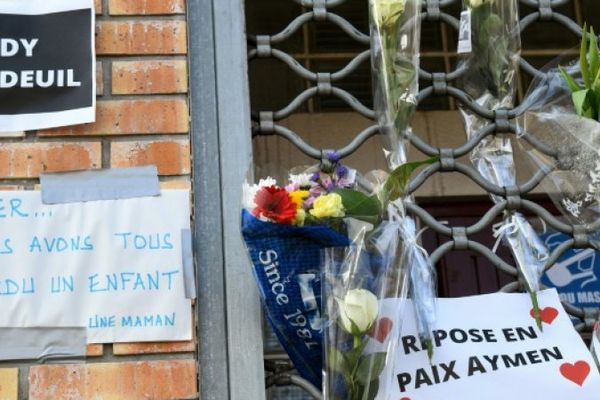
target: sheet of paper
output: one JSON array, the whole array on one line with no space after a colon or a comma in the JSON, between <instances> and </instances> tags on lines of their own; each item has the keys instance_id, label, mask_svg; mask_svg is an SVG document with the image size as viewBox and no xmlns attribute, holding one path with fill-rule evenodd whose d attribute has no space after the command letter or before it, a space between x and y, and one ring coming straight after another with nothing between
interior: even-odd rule
<instances>
[{"instance_id":1,"label":"sheet of paper","mask_svg":"<svg viewBox=\"0 0 600 400\"><path fill-rule=\"evenodd\" d=\"M0 192L0 312L0 327L88 327L88 343L177 340L188 340L192 338L191 303L185 296L182 257L181 231L190 227L189 192L185 190L162 191L162 196L129 199L53 205L42 205L40 192L24 192L8 191Z\"/></svg>"},{"instance_id":2,"label":"sheet of paper","mask_svg":"<svg viewBox=\"0 0 600 400\"><path fill-rule=\"evenodd\" d=\"M23 131L95 122L96 89L95 28L95 17L93 0L1 0L0 5L0 132Z\"/></svg>"},{"instance_id":3,"label":"sheet of paper","mask_svg":"<svg viewBox=\"0 0 600 400\"><path fill-rule=\"evenodd\" d=\"M387 387L383 387L376 399L411 400L470 400L545 399L560 400L564 399L595 400L600 397L600 376L589 351L574 328L568 315L563 308L555 289L539 293L539 301L542 309L543 331L539 330L531 313L531 300L528 294L497 294L451 299L438 299L438 327L434 334L434 355L431 362L419 342L413 308L410 302L405 305L406 315L402 326L393 313L395 300L385 300L380 318L389 318L394 326L384 341L393 339L401 328L402 333L396 352L396 362L382 374L389 377ZM372 339L368 351L382 351L386 347Z\"/></svg>"}]
</instances>

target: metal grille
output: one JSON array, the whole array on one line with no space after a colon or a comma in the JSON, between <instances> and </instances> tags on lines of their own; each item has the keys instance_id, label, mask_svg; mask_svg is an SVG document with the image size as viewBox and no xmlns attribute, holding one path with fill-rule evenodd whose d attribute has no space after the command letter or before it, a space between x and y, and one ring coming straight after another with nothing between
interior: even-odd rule
<instances>
[{"instance_id":1,"label":"metal grille","mask_svg":"<svg viewBox=\"0 0 600 400\"><path fill-rule=\"evenodd\" d=\"M460 0L424 0L422 16L425 30L429 23L437 23L442 31L443 52L424 51L424 57L440 56L442 72L420 69L421 89L418 98L421 105L430 103L437 99L444 99L448 108L453 108L457 102L489 121L487 125L457 148L436 148L419 136L418 132L409 134L410 143L425 156L439 156L440 161L416 174L409 185L409 192L413 193L436 174L459 173L467 177L488 193L501 196L504 200L491 207L475 225L464 227L449 227L438 221L417 204L407 203L407 209L425 225L450 239L430 255L435 263L453 251L468 250L484 256L497 268L515 277L515 281L502 288L503 292L514 292L523 290L516 267L501 258L484 245L471 239L474 234L491 229L495 219L505 211L519 210L539 217L549 226L571 238L552 252L547 267L552 266L562 254L572 248L585 248L590 246L590 234L600 229L600 220L591 226L571 225L563 222L534 201L524 198L534 190L551 171L539 170L523 183L515 187L499 187L488 182L470 165L458 160L470 153L483 138L497 134L515 135L517 129L515 119L526 111L522 106L507 110L490 111L471 102L466 94L454 85L465 71L455 68L456 55L450 51L458 35ZM275 58L302 80L297 96L282 108L275 110L253 109L253 137L275 135L287 140L308 157L318 161L323 160L326 149L315 148L299 134L279 122L297 112L312 112L322 98L332 98L372 121L375 116L369 102L352 95L344 82L350 75L363 71L369 66L370 52L359 48L368 48L370 38L335 10L351 0L278 0L278 7L301 7L302 12L291 20L286 28L275 34L249 35L249 60L251 64L266 58ZM521 29L524 37L530 32L535 35L539 25L551 29L547 24L559 24L572 33L573 43L581 36L582 4L579 0L520 0L522 11ZM348 51L340 48L336 62L329 65L340 65L340 60L347 63L334 71L312 70L313 65L328 65L309 60L308 52L294 37L308 34L305 26L309 23L333 26L342 31L349 41L360 46L346 45ZM292 374L289 367L280 363L284 357L270 354L266 359L268 377L266 386L285 385L308 386ZM553 57L549 47L542 49L524 50L520 63L522 75L519 96L523 96L523 87L533 77L542 73L528 61L529 56L543 59ZM353 140L337 150L342 157L348 157L370 138L379 134L378 126L374 123L366 129L355 133ZM581 321L575 328L582 333L591 330L595 316L588 310L579 310L565 303L566 310ZM561 166L561 155L559 149L547 148L527 134L528 144L555 158ZM566 15L570 5L579 24ZM298 395L294 397L288 392L285 398L305 398ZM318 393L312 392L312 396L318 399ZM368 0L358 0L366 4ZM423 63L424 67L433 63Z\"/></svg>"}]
</instances>

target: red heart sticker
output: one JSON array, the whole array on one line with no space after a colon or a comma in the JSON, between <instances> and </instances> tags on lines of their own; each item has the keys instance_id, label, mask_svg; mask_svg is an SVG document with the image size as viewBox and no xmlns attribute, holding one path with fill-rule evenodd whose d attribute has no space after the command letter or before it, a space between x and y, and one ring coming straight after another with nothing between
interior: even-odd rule
<instances>
[{"instance_id":1,"label":"red heart sticker","mask_svg":"<svg viewBox=\"0 0 600 400\"><path fill-rule=\"evenodd\" d=\"M408 397L404 397L399 400L412 400Z\"/></svg>"},{"instance_id":2,"label":"red heart sticker","mask_svg":"<svg viewBox=\"0 0 600 400\"><path fill-rule=\"evenodd\" d=\"M552 307L547 307L545 308L540 310L540 316L542 321L547 324L552 324L559 314L558 310ZM535 310L531 309L530 313L531 317L535 319Z\"/></svg>"},{"instance_id":3,"label":"red heart sticker","mask_svg":"<svg viewBox=\"0 0 600 400\"><path fill-rule=\"evenodd\" d=\"M585 381L590 373L591 369L589 364L584 361L579 361L574 364L567 363L561 364L560 370L561 374L567 379L575 383L581 387Z\"/></svg>"},{"instance_id":4,"label":"red heart sticker","mask_svg":"<svg viewBox=\"0 0 600 400\"><path fill-rule=\"evenodd\" d=\"M384 343L388 335L391 331L393 327L393 321L388 318L380 318L375 324L368 334L371 337L375 339L381 343Z\"/></svg>"}]
</instances>

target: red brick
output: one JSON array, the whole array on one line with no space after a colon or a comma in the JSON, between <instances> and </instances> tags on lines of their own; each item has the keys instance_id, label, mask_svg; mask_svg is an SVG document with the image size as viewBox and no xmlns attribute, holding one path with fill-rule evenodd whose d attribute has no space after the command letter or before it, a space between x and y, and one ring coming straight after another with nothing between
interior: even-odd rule
<instances>
[{"instance_id":1,"label":"red brick","mask_svg":"<svg viewBox=\"0 0 600 400\"><path fill-rule=\"evenodd\" d=\"M189 114L186 99L163 99L161 100L114 100L97 102L96 122L94 123L38 131L39 136L61 136L110 135L145 134L173 134L189 132Z\"/></svg>"},{"instance_id":2,"label":"red brick","mask_svg":"<svg viewBox=\"0 0 600 400\"><path fill-rule=\"evenodd\" d=\"M96 24L96 50L98 55L103 55L168 54L187 54L186 21L170 21L154 20L152 21L101 21Z\"/></svg>"},{"instance_id":3,"label":"red brick","mask_svg":"<svg viewBox=\"0 0 600 400\"><path fill-rule=\"evenodd\" d=\"M171 141L153 141L143 142L139 141L117 142L111 143L111 167L125 167L149 165L157 165L158 169L160 175L181 175L190 173L190 146L188 141L184 140Z\"/></svg>"},{"instance_id":4,"label":"red brick","mask_svg":"<svg viewBox=\"0 0 600 400\"><path fill-rule=\"evenodd\" d=\"M97 15L102 14L102 4L103 0L94 0L95 12Z\"/></svg>"},{"instance_id":5,"label":"red brick","mask_svg":"<svg viewBox=\"0 0 600 400\"><path fill-rule=\"evenodd\" d=\"M29 400L76 400L93 399L106 400L113 399L144 400L148 399L159 400L170 400L193 399L197 398L197 369L195 360L167 360L140 362L51 365L39 365L31 367L29 373Z\"/></svg>"},{"instance_id":6,"label":"red brick","mask_svg":"<svg viewBox=\"0 0 600 400\"><path fill-rule=\"evenodd\" d=\"M89 357L103 356L103 345L101 344L88 344L87 347L87 351L86 355Z\"/></svg>"},{"instance_id":7,"label":"red brick","mask_svg":"<svg viewBox=\"0 0 600 400\"><path fill-rule=\"evenodd\" d=\"M185 13L185 4L184 0L109 0L109 11L111 15L156 15L181 14Z\"/></svg>"},{"instance_id":8,"label":"red brick","mask_svg":"<svg viewBox=\"0 0 600 400\"><path fill-rule=\"evenodd\" d=\"M101 142L67 143L53 143L3 143L0 147L0 178L37 178L41 172L54 172L101 168Z\"/></svg>"},{"instance_id":9,"label":"red brick","mask_svg":"<svg viewBox=\"0 0 600 400\"><path fill-rule=\"evenodd\" d=\"M161 353L169 353L192 352L196 350L196 341L186 341L184 342L161 342L139 343L117 343L113 344L113 354L118 355L154 354Z\"/></svg>"},{"instance_id":10,"label":"red brick","mask_svg":"<svg viewBox=\"0 0 600 400\"><path fill-rule=\"evenodd\" d=\"M96 91L98 96L100 96L104 94L103 70L103 66L101 62L97 62L96 65Z\"/></svg>"},{"instance_id":11,"label":"red brick","mask_svg":"<svg viewBox=\"0 0 600 400\"><path fill-rule=\"evenodd\" d=\"M163 189L184 189L191 190L191 183L188 178L185 180L174 180L164 181L160 182L160 188Z\"/></svg>"},{"instance_id":12,"label":"red brick","mask_svg":"<svg viewBox=\"0 0 600 400\"><path fill-rule=\"evenodd\" d=\"M188 88L187 69L187 62L184 60L168 61L124 61L112 63L112 94L155 94L186 93Z\"/></svg>"}]
</instances>

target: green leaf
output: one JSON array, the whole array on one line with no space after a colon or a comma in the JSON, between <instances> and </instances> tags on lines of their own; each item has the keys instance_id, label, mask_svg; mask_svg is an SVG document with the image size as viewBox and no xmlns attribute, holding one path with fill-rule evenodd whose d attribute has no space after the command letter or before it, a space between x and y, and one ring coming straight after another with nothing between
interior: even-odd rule
<instances>
[{"instance_id":1,"label":"green leaf","mask_svg":"<svg viewBox=\"0 0 600 400\"><path fill-rule=\"evenodd\" d=\"M355 398L350 400L374 400L377 395L379 391L379 379L372 381L368 383L366 387L359 385L357 394Z\"/></svg>"},{"instance_id":2,"label":"green leaf","mask_svg":"<svg viewBox=\"0 0 600 400\"><path fill-rule=\"evenodd\" d=\"M398 167L393 171L391 173L385 183L381 193L382 203L385 204L389 201L393 201L404 195L408 183L413 172L420 167L424 165L433 164L439 160L439 157L435 157L421 161L406 163Z\"/></svg>"},{"instance_id":3,"label":"green leaf","mask_svg":"<svg viewBox=\"0 0 600 400\"><path fill-rule=\"evenodd\" d=\"M566 71L566 69L559 65L559 69L564 79L568 85L572 93L579 91L583 89L579 83Z\"/></svg>"},{"instance_id":4,"label":"green leaf","mask_svg":"<svg viewBox=\"0 0 600 400\"><path fill-rule=\"evenodd\" d=\"M597 76L600 66L599 54L598 43L596 35L594 31L593 27L591 27L590 34L590 44L589 53L590 69L591 79Z\"/></svg>"},{"instance_id":5,"label":"green leaf","mask_svg":"<svg viewBox=\"0 0 600 400\"><path fill-rule=\"evenodd\" d=\"M341 196L346 215L356 217L364 216L366 217L379 216L381 212L381 204L376 196L369 196L359 191L348 189L337 189L333 192Z\"/></svg>"},{"instance_id":6,"label":"green leaf","mask_svg":"<svg viewBox=\"0 0 600 400\"><path fill-rule=\"evenodd\" d=\"M329 351L329 359L328 361L331 369L345 376L348 371L347 366L346 359L342 353L336 348L331 348Z\"/></svg>"},{"instance_id":7,"label":"green leaf","mask_svg":"<svg viewBox=\"0 0 600 400\"><path fill-rule=\"evenodd\" d=\"M541 312L536 292L531 291L530 294L531 299L534 312L534 316L538 327L542 332L543 330L543 325L541 316Z\"/></svg>"},{"instance_id":8,"label":"green leaf","mask_svg":"<svg viewBox=\"0 0 600 400\"><path fill-rule=\"evenodd\" d=\"M354 369L358 368L359 360L362 355L367 344L369 340L362 340L360 345L355 347L349 351L345 355L347 364L350 368Z\"/></svg>"},{"instance_id":9,"label":"green leaf","mask_svg":"<svg viewBox=\"0 0 600 400\"><path fill-rule=\"evenodd\" d=\"M584 89L576 92L572 94L573 104L574 102L575 109L578 115L589 118L594 118L595 110L596 112L593 102L593 91L588 89Z\"/></svg>"},{"instance_id":10,"label":"green leaf","mask_svg":"<svg viewBox=\"0 0 600 400\"><path fill-rule=\"evenodd\" d=\"M592 86L593 96L593 100L594 106L598 109L599 106L600 108L600 68L597 73Z\"/></svg>"},{"instance_id":11,"label":"green leaf","mask_svg":"<svg viewBox=\"0 0 600 400\"><path fill-rule=\"evenodd\" d=\"M432 360L434 352L433 342L431 338L425 338L422 342L427 350L427 354L430 361Z\"/></svg>"},{"instance_id":12,"label":"green leaf","mask_svg":"<svg viewBox=\"0 0 600 400\"><path fill-rule=\"evenodd\" d=\"M382 352L372 353L361 357L357 370L355 372L355 378L361 385L366 386L368 383L378 379L379 376L382 372L385 366L386 353Z\"/></svg>"},{"instance_id":13,"label":"green leaf","mask_svg":"<svg viewBox=\"0 0 600 400\"><path fill-rule=\"evenodd\" d=\"M580 51L580 64L582 77L586 88L590 89L592 84L590 75L589 70L588 57L587 59L588 53L588 42L587 25L584 26L582 33L582 39Z\"/></svg>"}]
</instances>

